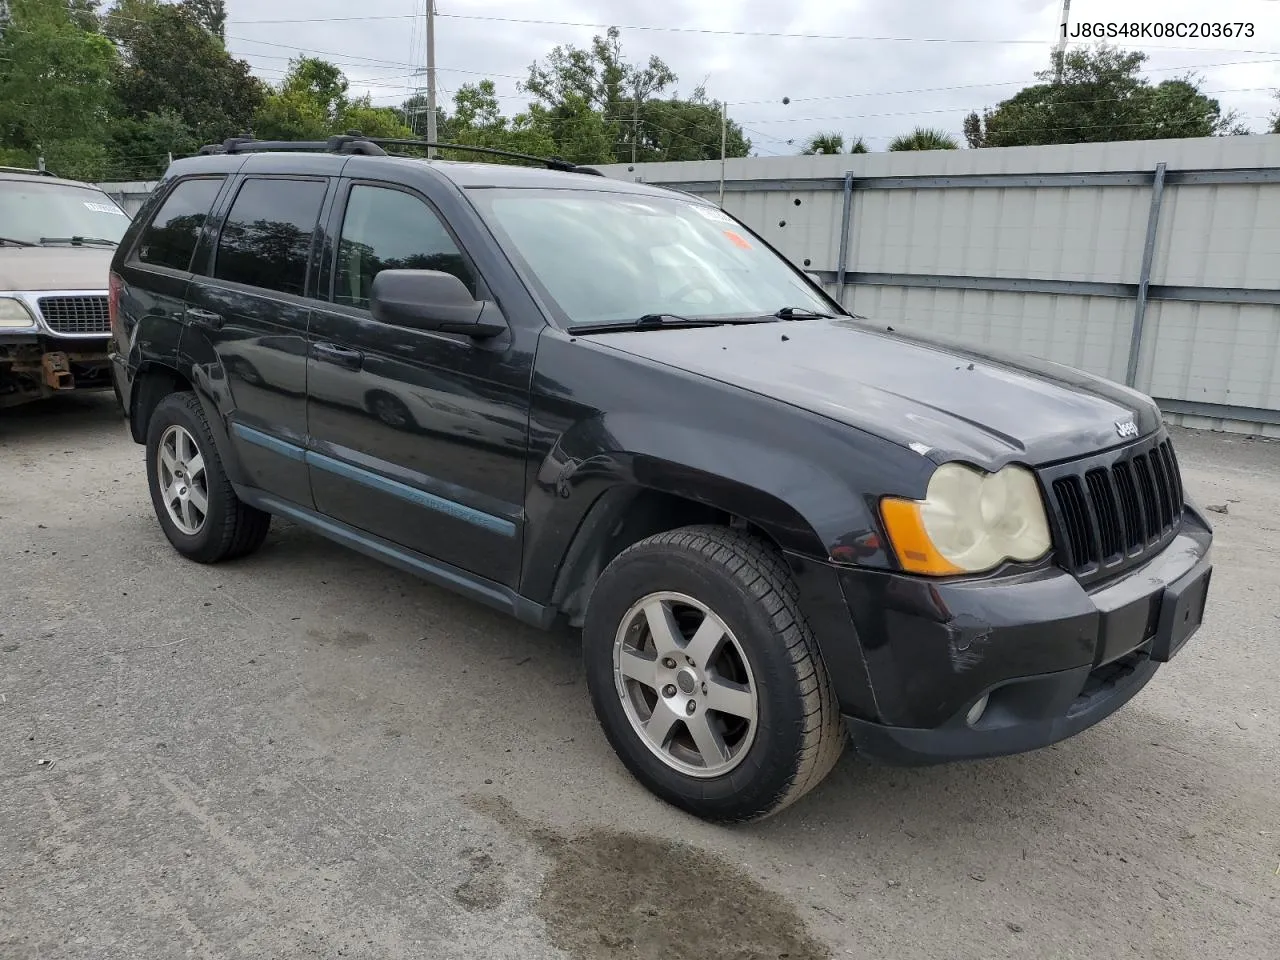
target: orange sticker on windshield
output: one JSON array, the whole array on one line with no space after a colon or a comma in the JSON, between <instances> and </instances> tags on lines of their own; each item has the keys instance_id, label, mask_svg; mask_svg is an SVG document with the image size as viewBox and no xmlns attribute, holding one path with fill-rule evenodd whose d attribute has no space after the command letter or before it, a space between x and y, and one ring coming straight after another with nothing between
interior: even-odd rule
<instances>
[{"instance_id":1,"label":"orange sticker on windshield","mask_svg":"<svg viewBox=\"0 0 1280 960\"><path fill-rule=\"evenodd\" d=\"M726 237L737 246L742 249L751 249L749 242L736 232L728 230L722 231Z\"/></svg>"}]
</instances>

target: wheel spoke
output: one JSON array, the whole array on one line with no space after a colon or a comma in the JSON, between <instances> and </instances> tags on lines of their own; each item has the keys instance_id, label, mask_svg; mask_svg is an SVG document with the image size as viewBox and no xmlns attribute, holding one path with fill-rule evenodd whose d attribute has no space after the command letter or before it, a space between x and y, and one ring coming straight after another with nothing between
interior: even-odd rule
<instances>
[{"instance_id":1,"label":"wheel spoke","mask_svg":"<svg viewBox=\"0 0 1280 960\"><path fill-rule=\"evenodd\" d=\"M185 432L181 428L177 428L174 434L174 455L179 464L187 459L187 446L186 442L187 436Z\"/></svg>"},{"instance_id":2,"label":"wheel spoke","mask_svg":"<svg viewBox=\"0 0 1280 960\"><path fill-rule=\"evenodd\" d=\"M714 615L708 612L684 650L685 655L692 659L699 668L705 670L712 664L719 653L725 636L724 626Z\"/></svg>"},{"instance_id":3,"label":"wheel spoke","mask_svg":"<svg viewBox=\"0 0 1280 960\"><path fill-rule=\"evenodd\" d=\"M647 687L657 690L657 682L655 678L656 660L648 658L643 653L628 649L624 649L621 653L620 660L620 669L623 675L640 683Z\"/></svg>"},{"instance_id":4,"label":"wheel spoke","mask_svg":"<svg viewBox=\"0 0 1280 960\"><path fill-rule=\"evenodd\" d=\"M197 522L192 507L192 502L188 499L180 501L179 506L182 519L187 528L193 530L197 528Z\"/></svg>"},{"instance_id":5,"label":"wheel spoke","mask_svg":"<svg viewBox=\"0 0 1280 960\"><path fill-rule=\"evenodd\" d=\"M195 486L189 488L189 503L197 509L201 515L207 514L208 502L206 492L202 489Z\"/></svg>"},{"instance_id":6,"label":"wheel spoke","mask_svg":"<svg viewBox=\"0 0 1280 960\"><path fill-rule=\"evenodd\" d=\"M178 489L179 485L178 481L174 480L167 486L163 492L164 501L171 507L176 507L180 499L178 493Z\"/></svg>"},{"instance_id":7,"label":"wheel spoke","mask_svg":"<svg viewBox=\"0 0 1280 960\"><path fill-rule=\"evenodd\" d=\"M746 686L717 677L709 677L707 683L706 704L709 709L750 720L754 714L751 696Z\"/></svg>"},{"instance_id":8,"label":"wheel spoke","mask_svg":"<svg viewBox=\"0 0 1280 960\"><path fill-rule=\"evenodd\" d=\"M678 652L680 632L669 605L662 601L654 601L644 606L644 614L658 655L662 656Z\"/></svg>"},{"instance_id":9,"label":"wheel spoke","mask_svg":"<svg viewBox=\"0 0 1280 960\"><path fill-rule=\"evenodd\" d=\"M651 716L644 724L645 733L655 745L665 749L669 741L676 723L681 719L670 707L665 699L659 698L654 708Z\"/></svg>"},{"instance_id":10,"label":"wheel spoke","mask_svg":"<svg viewBox=\"0 0 1280 960\"><path fill-rule=\"evenodd\" d=\"M193 457L187 461L187 470L189 481L193 483L204 474L205 466L202 454L195 450Z\"/></svg>"},{"instance_id":11,"label":"wheel spoke","mask_svg":"<svg viewBox=\"0 0 1280 960\"><path fill-rule=\"evenodd\" d=\"M160 450L160 455L161 463L171 476L177 466L177 460L173 452L166 446L162 446Z\"/></svg>"},{"instance_id":12,"label":"wheel spoke","mask_svg":"<svg viewBox=\"0 0 1280 960\"><path fill-rule=\"evenodd\" d=\"M702 712L686 719L686 724L706 767L711 767L726 762L729 758L728 750L720 733L713 727L706 713Z\"/></svg>"}]
</instances>

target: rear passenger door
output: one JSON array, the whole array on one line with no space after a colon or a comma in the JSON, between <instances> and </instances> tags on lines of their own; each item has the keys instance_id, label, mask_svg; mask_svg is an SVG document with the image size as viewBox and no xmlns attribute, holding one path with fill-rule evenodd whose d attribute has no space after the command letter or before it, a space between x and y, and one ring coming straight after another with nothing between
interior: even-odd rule
<instances>
[{"instance_id":1,"label":"rear passenger door","mask_svg":"<svg viewBox=\"0 0 1280 960\"><path fill-rule=\"evenodd\" d=\"M319 295L332 303L313 311L308 379L311 481L318 511L353 527L508 587L517 584L520 568L531 351L516 341L478 342L464 336L392 326L375 320L368 308L373 278L383 269L429 269L449 272L460 278L478 299L492 299L471 258L425 195L385 183L349 181L340 186L329 229L336 243L325 274L333 279Z\"/></svg>"},{"instance_id":2,"label":"rear passenger door","mask_svg":"<svg viewBox=\"0 0 1280 960\"><path fill-rule=\"evenodd\" d=\"M199 337L218 359L225 382L224 410L229 437L253 487L308 508L313 502L303 451L307 434L306 412L307 336L310 311L308 286L318 232L331 181L325 177L247 175L238 185L202 273L198 269L187 290L187 336Z\"/></svg>"}]
</instances>

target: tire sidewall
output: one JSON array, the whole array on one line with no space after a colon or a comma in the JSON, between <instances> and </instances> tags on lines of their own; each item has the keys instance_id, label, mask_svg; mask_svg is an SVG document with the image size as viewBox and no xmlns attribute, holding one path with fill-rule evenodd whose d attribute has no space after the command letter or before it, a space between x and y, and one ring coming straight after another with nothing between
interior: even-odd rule
<instances>
[{"instance_id":1,"label":"tire sidewall","mask_svg":"<svg viewBox=\"0 0 1280 960\"><path fill-rule=\"evenodd\" d=\"M218 541L215 533L225 526L229 505L222 494L221 465L213 439L202 419L193 412L189 403L198 402L191 394L170 394L158 404L148 424L146 441L147 479L154 510L166 537L177 551L190 557L199 559L217 547ZM160 441L166 430L173 425L181 426L191 435L204 459L208 494L208 511L203 525L196 535L188 535L179 530L170 517L162 497L157 463Z\"/></svg>"},{"instance_id":2,"label":"tire sidewall","mask_svg":"<svg viewBox=\"0 0 1280 960\"><path fill-rule=\"evenodd\" d=\"M804 743L804 703L794 666L766 608L726 570L691 551L643 546L623 556L605 571L592 594L583 631L584 664L593 705L609 740L631 772L663 799L700 816L732 820L745 819L772 808L795 777ZM615 686L612 644L625 613L644 595L662 590L684 593L704 603L732 630L750 667L757 695L758 715L754 739L741 763L725 774L714 778L696 778L672 769L652 753L631 725Z\"/></svg>"}]
</instances>

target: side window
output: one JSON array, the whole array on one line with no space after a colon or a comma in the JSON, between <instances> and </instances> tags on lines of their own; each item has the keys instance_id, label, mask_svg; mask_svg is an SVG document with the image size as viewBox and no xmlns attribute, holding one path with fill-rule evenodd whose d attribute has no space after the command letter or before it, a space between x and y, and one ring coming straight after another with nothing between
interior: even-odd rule
<instances>
[{"instance_id":1,"label":"side window","mask_svg":"<svg viewBox=\"0 0 1280 960\"><path fill-rule=\"evenodd\" d=\"M168 267L184 271L188 270L202 228L217 194L224 182L224 178L202 178L179 182L163 202L150 224L145 228L139 243L137 257L144 263Z\"/></svg>"},{"instance_id":2,"label":"side window","mask_svg":"<svg viewBox=\"0 0 1280 960\"><path fill-rule=\"evenodd\" d=\"M276 179L248 179L243 183L222 228L216 253L213 274L215 278L294 295L304 295L313 237L326 190L325 182Z\"/></svg>"},{"instance_id":3,"label":"side window","mask_svg":"<svg viewBox=\"0 0 1280 960\"><path fill-rule=\"evenodd\" d=\"M334 302L364 308L368 306L371 287L377 273L386 269L426 269L447 272L459 277L475 297L477 288L475 277L458 247L436 213L423 201L402 191L356 184L350 191L342 228L333 296Z\"/></svg>"}]
</instances>

